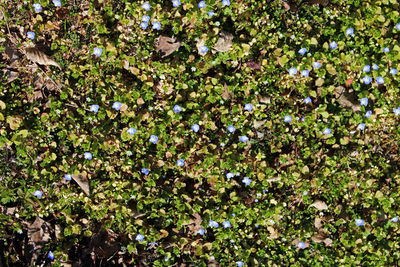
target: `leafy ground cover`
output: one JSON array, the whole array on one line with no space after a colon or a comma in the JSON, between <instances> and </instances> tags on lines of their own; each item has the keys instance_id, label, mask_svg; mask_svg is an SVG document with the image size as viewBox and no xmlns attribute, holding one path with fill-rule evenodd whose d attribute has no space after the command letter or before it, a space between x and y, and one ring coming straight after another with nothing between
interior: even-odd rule
<instances>
[{"instance_id":1,"label":"leafy ground cover","mask_svg":"<svg viewBox=\"0 0 400 267\"><path fill-rule=\"evenodd\" d=\"M198 1L183 0L163 1L44 1L7 1L1 3L0 60L2 72L0 87L0 172L1 206L0 223L2 264L6 266L257 266L395 266L400 259L399 204L400 200L399 143L399 115L400 21L398 0L364 1L357 0L251 1L236 0Z\"/></svg>"}]
</instances>

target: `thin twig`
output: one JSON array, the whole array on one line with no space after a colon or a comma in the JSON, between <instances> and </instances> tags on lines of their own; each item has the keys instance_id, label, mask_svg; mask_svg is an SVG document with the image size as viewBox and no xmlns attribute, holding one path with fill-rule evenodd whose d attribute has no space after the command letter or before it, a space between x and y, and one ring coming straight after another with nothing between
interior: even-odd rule
<instances>
[{"instance_id":1,"label":"thin twig","mask_svg":"<svg viewBox=\"0 0 400 267\"><path fill-rule=\"evenodd\" d=\"M5 20L7 29L9 34L11 35L11 34L7 20L5 14L1 8L0 10L3 15L4 19Z\"/></svg>"}]
</instances>

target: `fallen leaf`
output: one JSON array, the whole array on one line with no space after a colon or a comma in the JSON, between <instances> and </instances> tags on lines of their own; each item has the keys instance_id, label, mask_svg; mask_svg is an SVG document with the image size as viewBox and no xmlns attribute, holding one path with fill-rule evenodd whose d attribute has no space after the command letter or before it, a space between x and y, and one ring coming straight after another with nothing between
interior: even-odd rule
<instances>
[{"instance_id":1,"label":"fallen leaf","mask_svg":"<svg viewBox=\"0 0 400 267\"><path fill-rule=\"evenodd\" d=\"M254 121L254 128L257 129L258 129L265 124L267 120L263 120L261 121Z\"/></svg>"},{"instance_id":2,"label":"fallen leaf","mask_svg":"<svg viewBox=\"0 0 400 267\"><path fill-rule=\"evenodd\" d=\"M156 50L157 52L160 51L165 54L161 57L165 57L171 54L175 51L178 50L181 45L181 43L175 40L177 39L173 38L172 38L164 36L160 36L158 40L158 44Z\"/></svg>"},{"instance_id":3,"label":"fallen leaf","mask_svg":"<svg viewBox=\"0 0 400 267\"><path fill-rule=\"evenodd\" d=\"M86 195L88 195L90 194L89 183L88 178L85 176L81 174L77 174L79 175L73 175L71 176L77 183L82 189Z\"/></svg>"},{"instance_id":4,"label":"fallen leaf","mask_svg":"<svg viewBox=\"0 0 400 267\"><path fill-rule=\"evenodd\" d=\"M40 255L41 250L47 242L51 240L50 232L51 226L45 221L39 217L36 217L35 221L32 224L28 225L28 237L29 241L28 242L29 246L27 253L30 257L31 259L31 263L34 263L38 257L39 253Z\"/></svg>"},{"instance_id":5,"label":"fallen leaf","mask_svg":"<svg viewBox=\"0 0 400 267\"><path fill-rule=\"evenodd\" d=\"M255 69L260 70L261 68L261 64L258 63L254 61L249 61L248 63L247 61L247 66L252 69Z\"/></svg>"},{"instance_id":6,"label":"fallen leaf","mask_svg":"<svg viewBox=\"0 0 400 267\"><path fill-rule=\"evenodd\" d=\"M278 231L274 228L272 226L268 226L270 227L267 227L267 229L270 233L270 234L269 238L274 239L278 238Z\"/></svg>"},{"instance_id":7,"label":"fallen leaf","mask_svg":"<svg viewBox=\"0 0 400 267\"><path fill-rule=\"evenodd\" d=\"M222 98L225 100L232 99L234 97L234 93L229 91L228 87L226 83L224 83L224 86L222 90Z\"/></svg>"},{"instance_id":8,"label":"fallen leaf","mask_svg":"<svg viewBox=\"0 0 400 267\"><path fill-rule=\"evenodd\" d=\"M60 69L61 69L60 65L55 61L52 59L35 47L28 47L30 48L26 48L25 51L27 58L33 62L42 65L50 65L58 67Z\"/></svg>"},{"instance_id":9,"label":"fallen leaf","mask_svg":"<svg viewBox=\"0 0 400 267\"><path fill-rule=\"evenodd\" d=\"M325 202L321 201L322 200L318 200L316 201L310 206L314 207L319 210L324 210L328 209L328 207Z\"/></svg>"},{"instance_id":10,"label":"fallen leaf","mask_svg":"<svg viewBox=\"0 0 400 267\"><path fill-rule=\"evenodd\" d=\"M361 110L361 106L356 95L349 92L346 88L342 86L339 86L335 88L335 94L338 102L342 107L353 110L353 112L356 112Z\"/></svg>"},{"instance_id":11,"label":"fallen leaf","mask_svg":"<svg viewBox=\"0 0 400 267\"><path fill-rule=\"evenodd\" d=\"M160 234L160 238L164 238L168 236L169 235L168 231L161 229L160 232L161 236Z\"/></svg>"},{"instance_id":12,"label":"fallen leaf","mask_svg":"<svg viewBox=\"0 0 400 267\"><path fill-rule=\"evenodd\" d=\"M319 218L315 218L314 223L315 228L319 230L320 229L321 229L323 225L322 224L322 220Z\"/></svg>"},{"instance_id":13,"label":"fallen leaf","mask_svg":"<svg viewBox=\"0 0 400 267\"><path fill-rule=\"evenodd\" d=\"M202 38L197 41L196 46L199 54L201 55L205 55L207 53L202 53L201 49L203 45L204 47L205 43L205 40L206 36L204 35L202 35Z\"/></svg>"},{"instance_id":14,"label":"fallen leaf","mask_svg":"<svg viewBox=\"0 0 400 267\"><path fill-rule=\"evenodd\" d=\"M286 2L285 1L281 1L282 6L284 7L285 11L289 11L291 6Z\"/></svg>"},{"instance_id":15,"label":"fallen leaf","mask_svg":"<svg viewBox=\"0 0 400 267\"><path fill-rule=\"evenodd\" d=\"M214 46L214 49L219 52L224 52L229 51L229 50L232 46L233 35L229 33L223 31L222 30L219 38Z\"/></svg>"},{"instance_id":16,"label":"fallen leaf","mask_svg":"<svg viewBox=\"0 0 400 267\"><path fill-rule=\"evenodd\" d=\"M118 238L119 236L110 229L103 229L99 232L92 236L89 246L90 250L94 250L94 251L98 257L103 258L108 258L114 255L115 253L119 251L120 247L120 243L118 242Z\"/></svg>"}]
</instances>

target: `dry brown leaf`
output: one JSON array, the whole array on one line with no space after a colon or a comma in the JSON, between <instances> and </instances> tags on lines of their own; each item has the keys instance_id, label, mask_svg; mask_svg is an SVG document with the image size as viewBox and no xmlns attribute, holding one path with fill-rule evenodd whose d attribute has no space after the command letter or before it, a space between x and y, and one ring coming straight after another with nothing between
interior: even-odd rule
<instances>
[{"instance_id":1,"label":"dry brown leaf","mask_svg":"<svg viewBox=\"0 0 400 267\"><path fill-rule=\"evenodd\" d=\"M314 207L319 210L324 210L328 209L328 207L326 203L320 200L315 201L311 206Z\"/></svg>"},{"instance_id":2,"label":"dry brown leaf","mask_svg":"<svg viewBox=\"0 0 400 267\"><path fill-rule=\"evenodd\" d=\"M229 50L232 46L233 35L229 33L223 31L222 30L219 38L214 46L214 49L219 52L224 52L229 51Z\"/></svg>"},{"instance_id":3,"label":"dry brown leaf","mask_svg":"<svg viewBox=\"0 0 400 267\"><path fill-rule=\"evenodd\" d=\"M45 221L39 217L36 217L35 221L31 224L28 227L28 233L29 243L31 250L27 252L30 254L31 258L31 263L33 263L37 259L41 249L43 248L44 244L51 240L50 233L51 226Z\"/></svg>"},{"instance_id":4,"label":"dry brown leaf","mask_svg":"<svg viewBox=\"0 0 400 267\"><path fill-rule=\"evenodd\" d=\"M28 47L30 48L26 48L25 51L27 58L33 62L42 65L50 65L58 67L60 69L61 69L60 65L55 61L49 57L45 54L35 47Z\"/></svg>"},{"instance_id":5,"label":"dry brown leaf","mask_svg":"<svg viewBox=\"0 0 400 267\"><path fill-rule=\"evenodd\" d=\"M270 236L268 236L272 239L274 239L278 238L278 231L276 229L271 226L270 226L266 228L268 229L267 230L270 232Z\"/></svg>"},{"instance_id":6,"label":"dry brown leaf","mask_svg":"<svg viewBox=\"0 0 400 267\"><path fill-rule=\"evenodd\" d=\"M259 129L261 127L265 124L267 120L262 120L260 121L254 121L254 125L253 123L255 129Z\"/></svg>"},{"instance_id":7,"label":"dry brown leaf","mask_svg":"<svg viewBox=\"0 0 400 267\"><path fill-rule=\"evenodd\" d=\"M347 91L345 87L341 86L339 86L335 88L335 93L338 103L343 107L348 109L352 109L355 113L356 112L361 110L361 106L356 95Z\"/></svg>"},{"instance_id":8,"label":"dry brown leaf","mask_svg":"<svg viewBox=\"0 0 400 267\"><path fill-rule=\"evenodd\" d=\"M316 4L319 4L323 6L327 6L329 4L329 0L307 0L302 3L310 5Z\"/></svg>"},{"instance_id":9,"label":"dry brown leaf","mask_svg":"<svg viewBox=\"0 0 400 267\"><path fill-rule=\"evenodd\" d=\"M315 228L319 229L318 230L322 228L323 224L322 226L322 220L319 218L315 218L314 223Z\"/></svg>"},{"instance_id":10,"label":"dry brown leaf","mask_svg":"<svg viewBox=\"0 0 400 267\"><path fill-rule=\"evenodd\" d=\"M160 238L164 238L168 236L169 235L168 231L161 229L160 232Z\"/></svg>"},{"instance_id":11,"label":"dry brown leaf","mask_svg":"<svg viewBox=\"0 0 400 267\"><path fill-rule=\"evenodd\" d=\"M284 7L285 11L289 11L291 7L287 2L283 1L281 1L282 6Z\"/></svg>"},{"instance_id":12,"label":"dry brown leaf","mask_svg":"<svg viewBox=\"0 0 400 267\"><path fill-rule=\"evenodd\" d=\"M234 93L229 91L228 87L226 83L224 83L224 86L222 90L222 98L225 100L232 99L234 97Z\"/></svg>"},{"instance_id":13,"label":"dry brown leaf","mask_svg":"<svg viewBox=\"0 0 400 267\"><path fill-rule=\"evenodd\" d=\"M156 50L157 52L161 51L164 55L161 57L165 57L171 54L175 51L178 50L181 45L181 43L175 40L177 39L173 38L172 38L164 36L160 36L158 40L158 44Z\"/></svg>"},{"instance_id":14,"label":"dry brown leaf","mask_svg":"<svg viewBox=\"0 0 400 267\"><path fill-rule=\"evenodd\" d=\"M119 236L110 229L102 229L100 232L93 235L89 245L90 249L94 251L98 257L103 258L108 258L112 256L117 252L118 252L120 248L120 243L119 245L118 238Z\"/></svg>"},{"instance_id":15,"label":"dry brown leaf","mask_svg":"<svg viewBox=\"0 0 400 267\"><path fill-rule=\"evenodd\" d=\"M87 177L81 174L77 174L79 175L73 175L71 176L77 183L82 189L86 195L89 195L90 193L89 185L89 181Z\"/></svg>"}]
</instances>

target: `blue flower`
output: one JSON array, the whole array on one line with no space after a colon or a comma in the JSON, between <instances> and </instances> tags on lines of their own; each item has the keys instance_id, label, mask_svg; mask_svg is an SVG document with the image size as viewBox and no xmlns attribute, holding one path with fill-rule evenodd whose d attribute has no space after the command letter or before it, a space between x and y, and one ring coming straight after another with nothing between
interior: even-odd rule
<instances>
[{"instance_id":1,"label":"blue flower","mask_svg":"<svg viewBox=\"0 0 400 267\"><path fill-rule=\"evenodd\" d=\"M387 53L391 51L390 50L388 47L384 47L386 48L383 48L383 52Z\"/></svg>"},{"instance_id":2,"label":"blue flower","mask_svg":"<svg viewBox=\"0 0 400 267\"><path fill-rule=\"evenodd\" d=\"M316 69L320 68L321 67L321 63L315 61L314 63L313 61L313 68Z\"/></svg>"},{"instance_id":3,"label":"blue flower","mask_svg":"<svg viewBox=\"0 0 400 267\"><path fill-rule=\"evenodd\" d=\"M175 105L173 109L174 112L179 113L183 110L182 109L179 105Z\"/></svg>"},{"instance_id":4,"label":"blue flower","mask_svg":"<svg viewBox=\"0 0 400 267\"><path fill-rule=\"evenodd\" d=\"M333 50L338 47L337 43L334 41L329 44L331 45L329 45L332 50Z\"/></svg>"},{"instance_id":5,"label":"blue flower","mask_svg":"<svg viewBox=\"0 0 400 267\"><path fill-rule=\"evenodd\" d=\"M210 227L214 228L218 228L219 226L219 225L216 221L210 220L209 225Z\"/></svg>"},{"instance_id":6,"label":"blue flower","mask_svg":"<svg viewBox=\"0 0 400 267\"><path fill-rule=\"evenodd\" d=\"M100 57L102 53L102 48L96 47L93 49L93 55Z\"/></svg>"},{"instance_id":7,"label":"blue flower","mask_svg":"<svg viewBox=\"0 0 400 267\"><path fill-rule=\"evenodd\" d=\"M144 238L145 237L141 234L138 234L135 239L136 239L136 241L142 242Z\"/></svg>"},{"instance_id":8,"label":"blue flower","mask_svg":"<svg viewBox=\"0 0 400 267\"><path fill-rule=\"evenodd\" d=\"M245 143L250 139L246 136L240 136L239 140L244 143Z\"/></svg>"},{"instance_id":9,"label":"blue flower","mask_svg":"<svg viewBox=\"0 0 400 267\"><path fill-rule=\"evenodd\" d=\"M396 75L397 73L397 69L395 68L391 68L389 73L393 75Z\"/></svg>"},{"instance_id":10,"label":"blue flower","mask_svg":"<svg viewBox=\"0 0 400 267\"><path fill-rule=\"evenodd\" d=\"M367 111L364 117L368 118L372 115L372 111L368 110L370 111Z\"/></svg>"},{"instance_id":11,"label":"blue flower","mask_svg":"<svg viewBox=\"0 0 400 267\"><path fill-rule=\"evenodd\" d=\"M305 104L308 104L312 102L312 99L309 97L308 97L304 99L303 100Z\"/></svg>"},{"instance_id":12,"label":"blue flower","mask_svg":"<svg viewBox=\"0 0 400 267\"><path fill-rule=\"evenodd\" d=\"M150 242L146 245L151 246L158 246L158 243L154 242Z\"/></svg>"},{"instance_id":13,"label":"blue flower","mask_svg":"<svg viewBox=\"0 0 400 267\"><path fill-rule=\"evenodd\" d=\"M28 32L27 33L27 38L33 40L35 39L35 33L30 31Z\"/></svg>"},{"instance_id":14,"label":"blue flower","mask_svg":"<svg viewBox=\"0 0 400 267\"><path fill-rule=\"evenodd\" d=\"M227 130L231 133L235 132L236 129L235 128L233 125L229 125L231 126L228 126Z\"/></svg>"},{"instance_id":15,"label":"blue flower","mask_svg":"<svg viewBox=\"0 0 400 267\"><path fill-rule=\"evenodd\" d=\"M118 111L119 111L122 105L122 103L120 102L114 102L112 108L113 108Z\"/></svg>"},{"instance_id":16,"label":"blue flower","mask_svg":"<svg viewBox=\"0 0 400 267\"><path fill-rule=\"evenodd\" d=\"M195 124L191 126L191 129L195 132L197 133L199 131L200 127L198 124Z\"/></svg>"},{"instance_id":17,"label":"blue flower","mask_svg":"<svg viewBox=\"0 0 400 267\"><path fill-rule=\"evenodd\" d=\"M331 129L327 128L325 128L323 132L324 135L330 135L331 133Z\"/></svg>"},{"instance_id":18,"label":"blue flower","mask_svg":"<svg viewBox=\"0 0 400 267\"><path fill-rule=\"evenodd\" d=\"M370 65L364 65L363 68L363 72L370 72Z\"/></svg>"},{"instance_id":19,"label":"blue flower","mask_svg":"<svg viewBox=\"0 0 400 267\"><path fill-rule=\"evenodd\" d=\"M184 166L184 160L183 159L179 159L178 161L177 159L177 166L180 167Z\"/></svg>"},{"instance_id":20,"label":"blue flower","mask_svg":"<svg viewBox=\"0 0 400 267\"><path fill-rule=\"evenodd\" d=\"M84 158L90 160L92 159L92 153L88 152L85 152L84 154Z\"/></svg>"},{"instance_id":21,"label":"blue flower","mask_svg":"<svg viewBox=\"0 0 400 267\"><path fill-rule=\"evenodd\" d=\"M367 77L366 75L363 79L363 82L366 84L370 84L372 82L372 78L367 75Z\"/></svg>"},{"instance_id":22,"label":"blue flower","mask_svg":"<svg viewBox=\"0 0 400 267\"><path fill-rule=\"evenodd\" d=\"M296 74L297 74L297 68L295 67L293 67L289 69L289 75L292 76Z\"/></svg>"},{"instance_id":23,"label":"blue flower","mask_svg":"<svg viewBox=\"0 0 400 267\"><path fill-rule=\"evenodd\" d=\"M198 230L197 233L201 235L204 235L205 231L206 230L202 228Z\"/></svg>"},{"instance_id":24,"label":"blue flower","mask_svg":"<svg viewBox=\"0 0 400 267\"><path fill-rule=\"evenodd\" d=\"M146 15L143 15L142 18L142 22L144 22L148 23L150 20L150 16Z\"/></svg>"},{"instance_id":25,"label":"blue flower","mask_svg":"<svg viewBox=\"0 0 400 267\"><path fill-rule=\"evenodd\" d=\"M207 14L211 17L215 15L216 14L212 11L209 11Z\"/></svg>"},{"instance_id":26,"label":"blue flower","mask_svg":"<svg viewBox=\"0 0 400 267\"><path fill-rule=\"evenodd\" d=\"M230 215L233 217L235 217L235 214L233 213Z\"/></svg>"},{"instance_id":27,"label":"blue flower","mask_svg":"<svg viewBox=\"0 0 400 267\"><path fill-rule=\"evenodd\" d=\"M229 221L225 221L221 224L223 224L224 228L230 228L231 227L231 223Z\"/></svg>"},{"instance_id":28,"label":"blue flower","mask_svg":"<svg viewBox=\"0 0 400 267\"><path fill-rule=\"evenodd\" d=\"M357 129L361 130L361 131L365 129L365 123L360 123L357 127Z\"/></svg>"},{"instance_id":29,"label":"blue flower","mask_svg":"<svg viewBox=\"0 0 400 267\"><path fill-rule=\"evenodd\" d=\"M146 22L141 22L140 25L143 30L146 30L148 26L148 23Z\"/></svg>"},{"instance_id":30,"label":"blue flower","mask_svg":"<svg viewBox=\"0 0 400 267\"><path fill-rule=\"evenodd\" d=\"M365 223L364 220L360 219L355 219L355 225L358 226L364 226Z\"/></svg>"},{"instance_id":31,"label":"blue flower","mask_svg":"<svg viewBox=\"0 0 400 267\"><path fill-rule=\"evenodd\" d=\"M361 98L360 101L360 105L362 105L367 106L368 104L368 98L364 97L366 98Z\"/></svg>"},{"instance_id":32,"label":"blue flower","mask_svg":"<svg viewBox=\"0 0 400 267\"><path fill-rule=\"evenodd\" d=\"M156 144L157 144L159 138L157 136L153 135L152 134L149 140L151 143Z\"/></svg>"},{"instance_id":33,"label":"blue flower","mask_svg":"<svg viewBox=\"0 0 400 267\"><path fill-rule=\"evenodd\" d=\"M297 247L301 249L304 249L305 247L305 242L298 242Z\"/></svg>"},{"instance_id":34,"label":"blue flower","mask_svg":"<svg viewBox=\"0 0 400 267\"><path fill-rule=\"evenodd\" d=\"M42 6L38 3L34 3L33 5L35 12L39 12L42 11Z\"/></svg>"},{"instance_id":35,"label":"blue flower","mask_svg":"<svg viewBox=\"0 0 400 267\"><path fill-rule=\"evenodd\" d=\"M173 7L177 7L181 5L181 4L180 0L173 0L172 3L173 3Z\"/></svg>"},{"instance_id":36,"label":"blue flower","mask_svg":"<svg viewBox=\"0 0 400 267\"><path fill-rule=\"evenodd\" d=\"M143 9L147 11L149 11L151 7L149 3L147 2L145 2L142 6Z\"/></svg>"},{"instance_id":37,"label":"blue flower","mask_svg":"<svg viewBox=\"0 0 400 267\"><path fill-rule=\"evenodd\" d=\"M237 267L241 267L244 266L244 262L240 261L236 261Z\"/></svg>"},{"instance_id":38,"label":"blue flower","mask_svg":"<svg viewBox=\"0 0 400 267\"><path fill-rule=\"evenodd\" d=\"M99 109L99 105L95 104L94 104L90 106L90 111L93 112L97 113Z\"/></svg>"},{"instance_id":39,"label":"blue flower","mask_svg":"<svg viewBox=\"0 0 400 267\"><path fill-rule=\"evenodd\" d=\"M206 6L205 1L201 1L198 3L198 7L201 8L205 8Z\"/></svg>"},{"instance_id":40,"label":"blue flower","mask_svg":"<svg viewBox=\"0 0 400 267\"><path fill-rule=\"evenodd\" d=\"M284 118L284 122L288 123L292 121L292 119L290 115L286 115Z\"/></svg>"},{"instance_id":41,"label":"blue flower","mask_svg":"<svg viewBox=\"0 0 400 267\"><path fill-rule=\"evenodd\" d=\"M346 35L354 35L354 29L353 28L350 28L346 29Z\"/></svg>"},{"instance_id":42,"label":"blue flower","mask_svg":"<svg viewBox=\"0 0 400 267\"><path fill-rule=\"evenodd\" d=\"M64 175L65 180L70 181L72 178L73 177L69 174L65 174L67 175Z\"/></svg>"},{"instance_id":43,"label":"blue flower","mask_svg":"<svg viewBox=\"0 0 400 267\"><path fill-rule=\"evenodd\" d=\"M222 3L223 6L230 6L230 0L223 0Z\"/></svg>"},{"instance_id":44,"label":"blue flower","mask_svg":"<svg viewBox=\"0 0 400 267\"><path fill-rule=\"evenodd\" d=\"M376 82L379 84L384 84L384 78L380 76L379 75L376 79Z\"/></svg>"},{"instance_id":45,"label":"blue flower","mask_svg":"<svg viewBox=\"0 0 400 267\"><path fill-rule=\"evenodd\" d=\"M32 194L38 198L41 198L43 193L41 190L37 190Z\"/></svg>"},{"instance_id":46,"label":"blue flower","mask_svg":"<svg viewBox=\"0 0 400 267\"><path fill-rule=\"evenodd\" d=\"M253 105L249 103L245 105L244 109L248 111L249 112L251 112L253 108Z\"/></svg>"},{"instance_id":47,"label":"blue flower","mask_svg":"<svg viewBox=\"0 0 400 267\"><path fill-rule=\"evenodd\" d=\"M376 64L373 64L372 68L374 69L372 70L378 70L379 68L380 67Z\"/></svg>"},{"instance_id":48,"label":"blue flower","mask_svg":"<svg viewBox=\"0 0 400 267\"><path fill-rule=\"evenodd\" d=\"M129 127L131 128L127 129L127 133L131 135L132 136L138 131L134 128L133 127Z\"/></svg>"},{"instance_id":49,"label":"blue flower","mask_svg":"<svg viewBox=\"0 0 400 267\"><path fill-rule=\"evenodd\" d=\"M161 28L161 23L159 22L153 22L153 24L152 28L156 30L160 30Z\"/></svg>"},{"instance_id":50,"label":"blue flower","mask_svg":"<svg viewBox=\"0 0 400 267\"><path fill-rule=\"evenodd\" d=\"M393 111L396 116L400 115L400 107L393 109Z\"/></svg>"},{"instance_id":51,"label":"blue flower","mask_svg":"<svg viewBox=\"0 0 400 267\"><path fill-rule=\"evenodd\" d=\"M54 260L54 255L52 251L49 251L47 257L48 259L53 260Z\"/></svg>"},{"instance_id":52,"label":"blue flower","mask_svg":"<svg viewBox=\"0 0 400 267\"><path fill-rule=\"evenodd\" d=\"M309 70L304 70L302 71L301 72L301 76L304 77L308 77L309 75Z\"/></svg>"},{"instance_id":53,"label":"blue flower","mask_svg":"<svg viewBox=\"0 0 400 267\"><path fill-rule=\"evenodd\" d=\"M149 169L143 168L141 169L141 173L142 173L146 175L150 174L149 173Z\"/></svg>"},{"instance_id":54,"label":"blue flower","mask_svg":"<svg viewBox=\"0 0 400 267\"><path fill-rule=\"evenodd\" d=\"M204 54L208 52L208 48L207 47L203 45L203 46L200 47L200 52Z\"/></svg>"},{"instance_id":55,"label":"blue flower","mask_svg":"<svg viewBox=\"0 0 400 267\"><path fill-rule=\"evenodd\" d=\"M398 222L399 221L399 217L395 217L390 220L393 222Z\"/></svg>"},{"instance_id":56,"label":"blue flower","mask_svg":"<svg viewBox=\"0 0 400 267\"><path fill-rule=\"evenodd\" d=\"M400 30L400 23L398 23L395 27L396 29Z\"/></svg>"},{"instance_id":57,"label":"blue flower","mask_svg":"<svg viewBox=\"0 0 400 267\"><path fill-rule=\"evenodd\" d=\"M230 172L231 173L227 173L226 176L227 179L230 179L234 177L234 174Z\"/></svg>"},{"instance_id":58,"label":"blue flower","mask_svg":"<svg viewBox=\"0 0 400 267\"><path fill-rule=\"evenodd\" d=\"M61 1L59 0L53 0L53 3L55 7L61 7Z\"/></svg>"},{"instance_id":59,"label":"blue flower","mask_svg":"<svg viewBox=\"0 0 400 267\"><path fill-rule=\"evenodd\" d=\"M250 185L250 184L252 181L253 180L247 177L244 177L242 181L246 186Z\"/></svg>"},{"instance_id":60,"label":"blue flower","mask_svg":"<svg viewBox=\"0 0 400 267\"><path fill-rule=\"evenodd\" d=\"M301 48L298 52L299 54L304 55L307 51L307 49L305 48Z\"/></svg>"}]
</instances>

